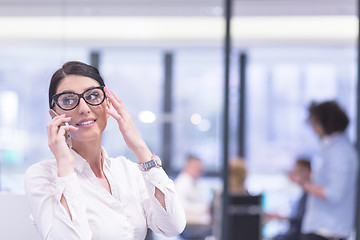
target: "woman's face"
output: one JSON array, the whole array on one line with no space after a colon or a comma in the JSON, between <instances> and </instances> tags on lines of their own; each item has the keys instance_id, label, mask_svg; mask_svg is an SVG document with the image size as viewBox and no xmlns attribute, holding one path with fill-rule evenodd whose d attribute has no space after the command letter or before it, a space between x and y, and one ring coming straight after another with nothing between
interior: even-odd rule
<instances>
[{"instance_id":1,"label":"woman's face","mask_svg":"<svg viewBox=\"0 0 360 240\"><path fill-rule=\"evenodd\" d=\"M106 107L110 107L109 102L106 98L103 103L99 105L95 106L88 105L81 97L78 106L71 110L67 111L61 110L55 103L54 110L59 114L64 114L68 117L71 117L69 124L74 126L78 128L79 130L75 132L71 132L71 136L73 140L86 141L95 139L101 137L102 133L107 125L107 120L108 114L106 111ZM75 75L70 75L63 79L62 79L57 88L56 94L64 92L73 92L81 94L88 89L94 87L98 87L99 83L95 80L91 78L83 76Z\"/></svg>"},{"instance_id":2,"label":"woman's face","mask_svg":"<svg viewBox=\"0 0 360 240\"><path fill-rule=\"evenodd\" d=\"M310 122L313 129L316 134L321 138L323 138L325 136L325 132L322 126L318 120L313 117L310 117Z\"/></svg>"}]
</instances>

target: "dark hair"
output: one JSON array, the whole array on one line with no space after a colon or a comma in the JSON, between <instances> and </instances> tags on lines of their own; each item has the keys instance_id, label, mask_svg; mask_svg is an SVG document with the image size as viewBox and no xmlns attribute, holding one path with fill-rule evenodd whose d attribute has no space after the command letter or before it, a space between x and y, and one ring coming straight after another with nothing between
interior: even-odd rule
<instances>
[{"instance_id":1,"label":"dark hair","mask_svg":"<svg viewBox=\"0 0 360 240\"><path fill-rule=\"evenodd\" d=\"M76 75L88 77L93 79L97 81L100 85L101 86L105 86L104 82L97 68L78 61L69 61L62 66L62 68L58 69L52 76L49 88L49 107L52 108L52 97L56 94L57 88L62 79L63 79L69 75Z\"/></svg>"},{"instance_id":2,"label":"dark hair","mask_svg":"<svg viewBox=\"0 0 360 240\"><path fill-rule=\"evenodd\" d=\"M309 117L320 123L326 135L329 135L335 132L344 132L347 127L349 123L349 120L346 114L335 101L325 101L327 102L317 103L313 102L309 108L309 112L310 116Z\"/></svg>"},{"instance_id":3,"label":"dark hair","mask_svg":"<svg viewBox=\"0 0 360 240\"><path fill-rule=\"evenodd\" d=\"M197 161L201 161L200 157L197 156L193 154L188 154L187 157L187 162L190 162L196 160Z\"/></svg>"},{"instance_id":4,"label":"dark hair","mask_svg":"<svg viewBox=\"0 0 360 240\"><path fill-rule=\"evenodd\" d=\"M309 159L305 158L301 158L303 157L299 158L296 160L296 164L297 164L302 167L304 167L310 170L311 170L311 164Z\"/></svg>"}]
</instances>

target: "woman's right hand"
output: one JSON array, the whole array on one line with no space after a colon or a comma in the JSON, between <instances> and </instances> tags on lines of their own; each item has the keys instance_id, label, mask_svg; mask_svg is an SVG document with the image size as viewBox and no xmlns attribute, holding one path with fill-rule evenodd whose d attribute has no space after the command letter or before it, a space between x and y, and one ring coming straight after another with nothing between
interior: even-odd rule
<instances>
[{"instance_id":1,"label":"woman's right hand","mask_svg":"<svg viewBox=\"0 0 360 240\"><path fill-rule=\"evenodd\" d=\"M58 167L58 176L61 177L66 176L70 174L74 171L74 165L75 159L71 152L69 147L66 142L65 137L66 131L76 131L79 129L70 125L65 126L63 123L71 121L71 117L65 117L65 115L60 115L55 117L51 121L47 126L48 144L56 159Z\"/></svg>"}]
</instances>

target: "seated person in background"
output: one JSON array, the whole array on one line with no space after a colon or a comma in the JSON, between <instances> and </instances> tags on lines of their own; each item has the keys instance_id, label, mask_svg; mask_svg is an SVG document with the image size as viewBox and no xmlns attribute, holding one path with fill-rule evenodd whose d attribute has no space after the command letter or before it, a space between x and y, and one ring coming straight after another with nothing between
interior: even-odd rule
<instances>
[{"instance_id":1,"label":"seated person in background","mask_svg":"<svg viewBox=\"0 0 360 240\"><path fill-rule=\"evenodd\" d=\"M305 211L305 206L307 195L304 191L298 202L297 207L294 212L293 216L289 217L284 216L276 214L266 214L265 217L267 220L274 219L286 220L290 223L288 230L283 234L277 235L274 240L301 240L301 229L302 221ZM311 168L310 161L304 158L299 158L296 162L292 170L289 174L289 178L294 182L300 185L305 182L310 180Z\"/></svg>"},{"instance_id":2,"label":"seated person in background","mask_svg":"<svg viewBox=\"0 0 360 240\"><path fill-rule=\"evenodd\" d=\"M245 162L242 157L234 157L229 160L228 190L229 195L250 195L245 187L245 183L247 175L247 170ZM222 239L221 238L222 214L222 195L223 189L217 189L214 194L214 198L212 204L213 224L212 222L213 235L216 240Z\"/></svg>"},{"instance_id":3,"label":"seated person in background","mask_svg":"<svg viewBox=\"0 0 360 240\"><path fill-rule=\"evenodd\" d=\"M244 161L242 157L238 157L230 159L229 166L229 175L228 182L229 190L229 194L243 194L248 195L248 192L245 187L245 182L247 175L247 171L246 166Z\"/></svg>"},{"instance_id":4,"label":"seated person in background","mask_svg":"<svg viewBox=\"0 0 360 240\"><path fill-rule=\"evenodd\" d=\"M202 161L197 157L189 155L185 164L184 168L174 181L177 194L184 208L186 217L187 224L182 236L187 239L201 239L205 237L211 233L211 229L210 222L211 224L210 205L209 201L204 193L204 189L199 185L199 180L204 172Z\"/></svg>"}]
</instances>

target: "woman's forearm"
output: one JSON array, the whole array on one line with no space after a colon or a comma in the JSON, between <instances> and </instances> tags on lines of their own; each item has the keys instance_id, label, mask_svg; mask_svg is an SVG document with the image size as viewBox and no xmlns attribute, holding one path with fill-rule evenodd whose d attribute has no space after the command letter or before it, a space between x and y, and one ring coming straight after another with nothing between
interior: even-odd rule
<instances>
[{"instance_id":1,"label":"woman's forearm","mask_svg":"<svg viewBox=\"0 0 360 240\"><path fill-rule=\"evenodd\" d=\"M323 186L316 185L310 182L305 182L302 186L305 192L306 191L308 193L313 195L323 200L327 200L326 197L325 192Z\"/></svg>"}]
</instances>

